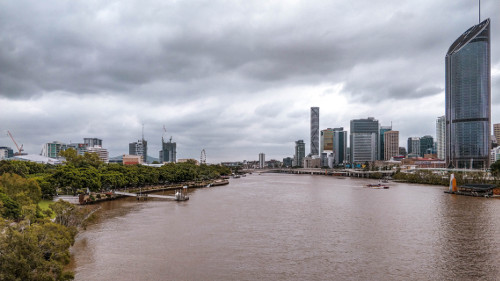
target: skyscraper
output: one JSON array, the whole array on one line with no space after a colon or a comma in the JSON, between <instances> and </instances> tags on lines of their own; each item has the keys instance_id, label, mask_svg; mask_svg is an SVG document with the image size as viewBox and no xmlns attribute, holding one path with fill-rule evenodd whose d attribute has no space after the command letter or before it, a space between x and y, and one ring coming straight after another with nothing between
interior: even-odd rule
<instances>
[{"instance_id":1,"label":"skyscraper","mask_svg":"<svg viewBox=\"0 0 500 281\"><path fill-rule=\"evenodd\" d=\"M88 147L102 147L102 139L94 138L84 138L84 144Z\"/></svg>"},{"instance_id":2,"label":"skyscraper","mask_svg":"<svg viewBox=\"0 0 500 281\"><path fill-rule=\"evenodd\" d=\"M311 107L310 131L311 135L310 134L311 144L311 155L319 155L319 107Z\"/></svg>"},{"instance_id":3,"label":"skyscraper","mask_svg":"<svg viewBox=\"0 0 500 281\"><path fill-rule=\"evenodd\" d=\"M261 169L265 167L265 154L263 153L259 153L259 168L261 168Z\"/></svg>"},{"instance_id":4,"label":"skyscraper","mask_svg":"<svg viewBox=\"0 0 500 281\"><path fill-rule=\"evenodd\" d=\"M334 132L333 129L329 128L327 129L321 130L320 135L320 153L322 153L325 151L333 151L333 136Z\"/></svg>"},{"instance_id":5,"label":"skyscraper","mask_svg":"<svg viewBox=\"0 0 500 281\"><path fill-rule=\"evenodd\" d=\"M377 160L378 155L379 151L378 147L379 137L379 122L372 117L365 119L356 119L350 121L350 147L351 163L357 163L372 162Z\"/></svg>"},{"instance_id":6,"label":"skyscraper","mask_svg":"<svg viewBox=\"0 0 500 281\"><path fill-rule=\"evenodd\" d=\"M378 158L379 160L383 160L385 159L385 155L384 151L385 149L384 140L385 136L385 132L390 131L392 130L392 126L382 126L380 127L379 140L379 154Z\"/></svg>"},{"instance_id":7,"label":"skyscraper","mask_svg":"<svg viewBox=\"0 0 500 281\"><path fill-rule=\"evenodd\" d=\"M303 140L299 140L295 142L295 149L294 162L295 166L299 166L302 167L303 165L303 159L305 156L305 144Z\"/></svg>"},{"instance_id":8,"label":"skyscraper","mask_svg":"<svg viewBox=\"0 0 500 281\"><path fill-rule=\"evenodd\" d=\"M141 156L143 162L147 163L147 141L143 139L141 140L136 141L138 142L129 143L129 154L132 155L136 155Z\"/></svg>"},{"instance_id":9,"label":"skyscraper","mask_svg":"<svg viewBox=\"0 0 500 281\"><path fill-rule=\"evenodd\" d=\"M482 22L473 26L463 33L450 47L445 58L445 65L446 79L445 83L446 101L446 162L448 167L463 168L489 168L491 112L491 94L490 29L490 20L486 19Z\"/></svg>"},{"instance_id":10,"label":"skyscraper","mask_svg":"<svg viewBox=\"0 0 500 281\"><path fill-rule=\"evenodd\" d=\"M394 131L390 130L385 132L384 133L384 160L388 161L389 160L393 157L399 155L399 131Z\"/></svg>"},{"instance_id":11,"label":"skyscraper","mask_svg":"<svg viewBox=\"0 0 500 281\"><path fill-rule=\"evenodd\" d=\"M437 118L436 123L436 145L437 155L438 159L444 160L445 158L445 137L446 127L445 116L441 116Z\"/></svg>"},{"instance_id":12,"label":"skyscraper","mask_svg":"<svg viewBox=\"0 0 500 281\"><path fill-rule=\"evenodd\" d=\"M343 127L339 127L341 128L334 128L333 131L333 145L334 163L338 165L344 163L344 161L347 161L347 131L344 131Z\"/></svg>"},{"instance_id":13,"label":"skyscraper","mask_svg":"<svg viewBox=\"0 0 500 281\"><path fill-rule=\"evenodd\" d=\"M433 153L433 151L434 141L432 136L427 135L420 138L420 156L423 157L424 157L425 154L429 154Z\"/></svg>"},{"instance_id":14,"label":"skyscraper","mask_svg":"<svg viewBox=\"0 0 500 281\"><path fill-rule=\"evenodd\" d=\"M418 137L409 137L407 143L407 151L408 157L419 157L420 155L420 138Z\"/></svg>"},{"instance_id":15,"label":"skyscraper","mask_svg":"<svg viewBox=\"0 0 500 281\"><path fill-rule=\"evenodd\" d=\"M161 163L168 162L175 163L176 161L176 143L172 142L172 138L170 138L169 142L165 142L162 136L162 149L159 153L160 164Z\"/></svg>"}]
</instances>

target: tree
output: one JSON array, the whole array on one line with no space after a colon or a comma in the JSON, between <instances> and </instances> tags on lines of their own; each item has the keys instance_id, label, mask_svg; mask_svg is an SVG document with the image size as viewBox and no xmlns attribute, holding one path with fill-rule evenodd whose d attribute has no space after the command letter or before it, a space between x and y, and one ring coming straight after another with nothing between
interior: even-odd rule
<instances>
[{"instance_id":1,"label":"tree","mask_svg":"<svg viewBox=\"0 0 500 281\"><path fill-rule=\"evenodd\" d=\"M491 175L492 174L495 179L496 182L500 176L500 160L499 160L495 162L490 166Z\"/></svg>"},{"instance_id":2,"label":"tree","mask_svg":"<svg viewBox=\"0 0 500 281\"><path fill-rule=\"evenodd\" d=\"M87 167L91 166L97 168L103 164L103 163L99 158L99 156L95 153L91 153L85 152L84 155L78 155L77 151L76 150L72 148L68 148L68 149L59 153L60 156L65 158L66 160L66 164L75 166L76 167Z\"/></svg>"},{"instance_id":3,"label":"tree","mask_svg":"<svg viewBox=\"0 0 500 281\"><path fill-rule=\"evenodd\" d=\"M69 263L69 248L74 242L75 233L70 231L66 227L50 222L46 222L42 224L35 224L25 229L17 229L11 226L5 228L0 235L0 280L73 280L73 273L63 271L65 265Z\"/></svg>"},{"instance_id":4,"label":"tree","mask_svg":"<svg viewBox=\"0 0 500 281\"><path fill-rule=\"evenodd\" d=\"M32 204L36 204L40 201L41 197L41 190L36 180L31 179L27 179L15 174L6 173L0 177L0 189L7 195L22 206Z\"/></svg>"}]
</instances>

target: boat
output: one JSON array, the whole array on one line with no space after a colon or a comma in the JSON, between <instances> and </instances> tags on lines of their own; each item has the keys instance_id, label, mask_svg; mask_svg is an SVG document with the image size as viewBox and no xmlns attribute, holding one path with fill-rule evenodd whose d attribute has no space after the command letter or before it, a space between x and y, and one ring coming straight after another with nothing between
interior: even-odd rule
<instances>
[{"instance_id":1,"label":"boat","mask_svg":"<svg viewBox=\"0 0 500 281\"><path fill-rule=\"evenodd\" d=\"M379 184L370 184L366 185L366 187L374 189L389 189L389 186L381 184L382 183L377 183Z\"/></svg>"},{"instance_id":2,"label":"boat","mask_svg":"<svg viewBox=\"0 0 500 281\"><path fill-rule=\"evenodd\" d=\"M187 194L187 186L183 186L183 189L181 190L177 190L175 194L175 201L185 201L189 200L189 196Z\"/></svg>"}]
</instances>

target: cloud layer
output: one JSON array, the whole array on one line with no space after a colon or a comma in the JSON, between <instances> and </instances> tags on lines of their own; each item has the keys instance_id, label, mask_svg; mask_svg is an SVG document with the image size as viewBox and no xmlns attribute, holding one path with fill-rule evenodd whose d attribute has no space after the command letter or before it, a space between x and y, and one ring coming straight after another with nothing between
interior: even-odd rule
<instances>
[{"instance_id":1,"label":"cloud layer","mask_svg":"<svg viewBox=\"0 0 500 281\"><path fill-rule=\"evenodd\" d=\"M259 151L266 153L268 158L280 158L293 155L293 142L299 138L309 142L309 107L320 106L320 128L348 126L350 119L372 116L400 131L401 145L407 137L435 133L435 118L444 114L444 55L450 44L463 32L477 22L477 3L469 1L358 1L240 1L70 1L12 1L0 4L0 130L11 131L30 153L39 153L44 142L58 141L81 141L85 137L100 137L113 156L128 152L128 143L140 139L143 122L151 156L157 157L164 125L177 143L179 158L197 158L204 147L209 161L257 159ZM481 14L492 21L492 122L500 122L498 91L500 84L500 41L498 37L500 2L483 0ZM2 132L0 144L11 146L11 142Z\"/></svg>"}]
</instances>

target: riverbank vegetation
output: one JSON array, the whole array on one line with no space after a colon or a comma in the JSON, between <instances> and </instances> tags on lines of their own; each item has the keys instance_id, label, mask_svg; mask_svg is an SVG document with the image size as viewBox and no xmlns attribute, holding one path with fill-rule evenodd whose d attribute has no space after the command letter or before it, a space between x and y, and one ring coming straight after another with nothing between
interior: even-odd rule
<instances>
[{"instance_id":1,"label":"riverbank vegetation","mask_svg":"<svg viewBox=\"0 0 500 281\"><path fill-rule=\"evenodd\" d=\"M199 181L215 179L223 175L229 175L231 172L229 168L219 165L196 165L194 161L183 163L169 163L160 167L152 167L141 165L106 164L100 161L96 154L88 153L79 156L74 149L68 149L60 154L66 158L66 164L57 166L17 161L0 161L0 175L7 173L17 174L24 178L36 181L41 188L42 198L50 199L59 192L75 194L88 191L103 191L107 190L169 184L190 181Z\"/></svg>"},{"instance_id":2,"label":"riverbank vegetation","mask_svg":"<svg viewBox=\"0 0 500 281\"><path fill-rule=\"evenodd\" d=\"M5 172L0 178L0 280L73 280L73 274L64 270L64 266L68 264L70 257L69 248L73 244L78 227L82 225L90 212L90 208L84 208L61 201L49 204L48 209L42 210L38 204L41 199L41 188L36 180L23 177L19 175ZM53 216L54 220L49 219Z\"/></svg>"},{"instance_id":3,"label":"riverbank vegetation","mask_svg":"<svg viewBox=\"0 0 500 281\"><path fill-rule=\"evenodd\" d=\"M61 154L67 159L66 164L57 166L18 161L0 161L0 280L73 280L73 273L64 271L64 266L68 264L70 259L69 248L74 242L78 227L84 227L96 207L84 207L61 201L48 204L45 200L41 205L42 199L51 200L56 193L65 192L72 194L89 191L100 191L113 189L138 187L215 179L232 172L227 168L219 165L197 165L192 162L165 165L159 168L139 165L127 166L116 164L105 164L94 154L77 155L75 150L69 149Z\"/></svg>"}]
</instances>

